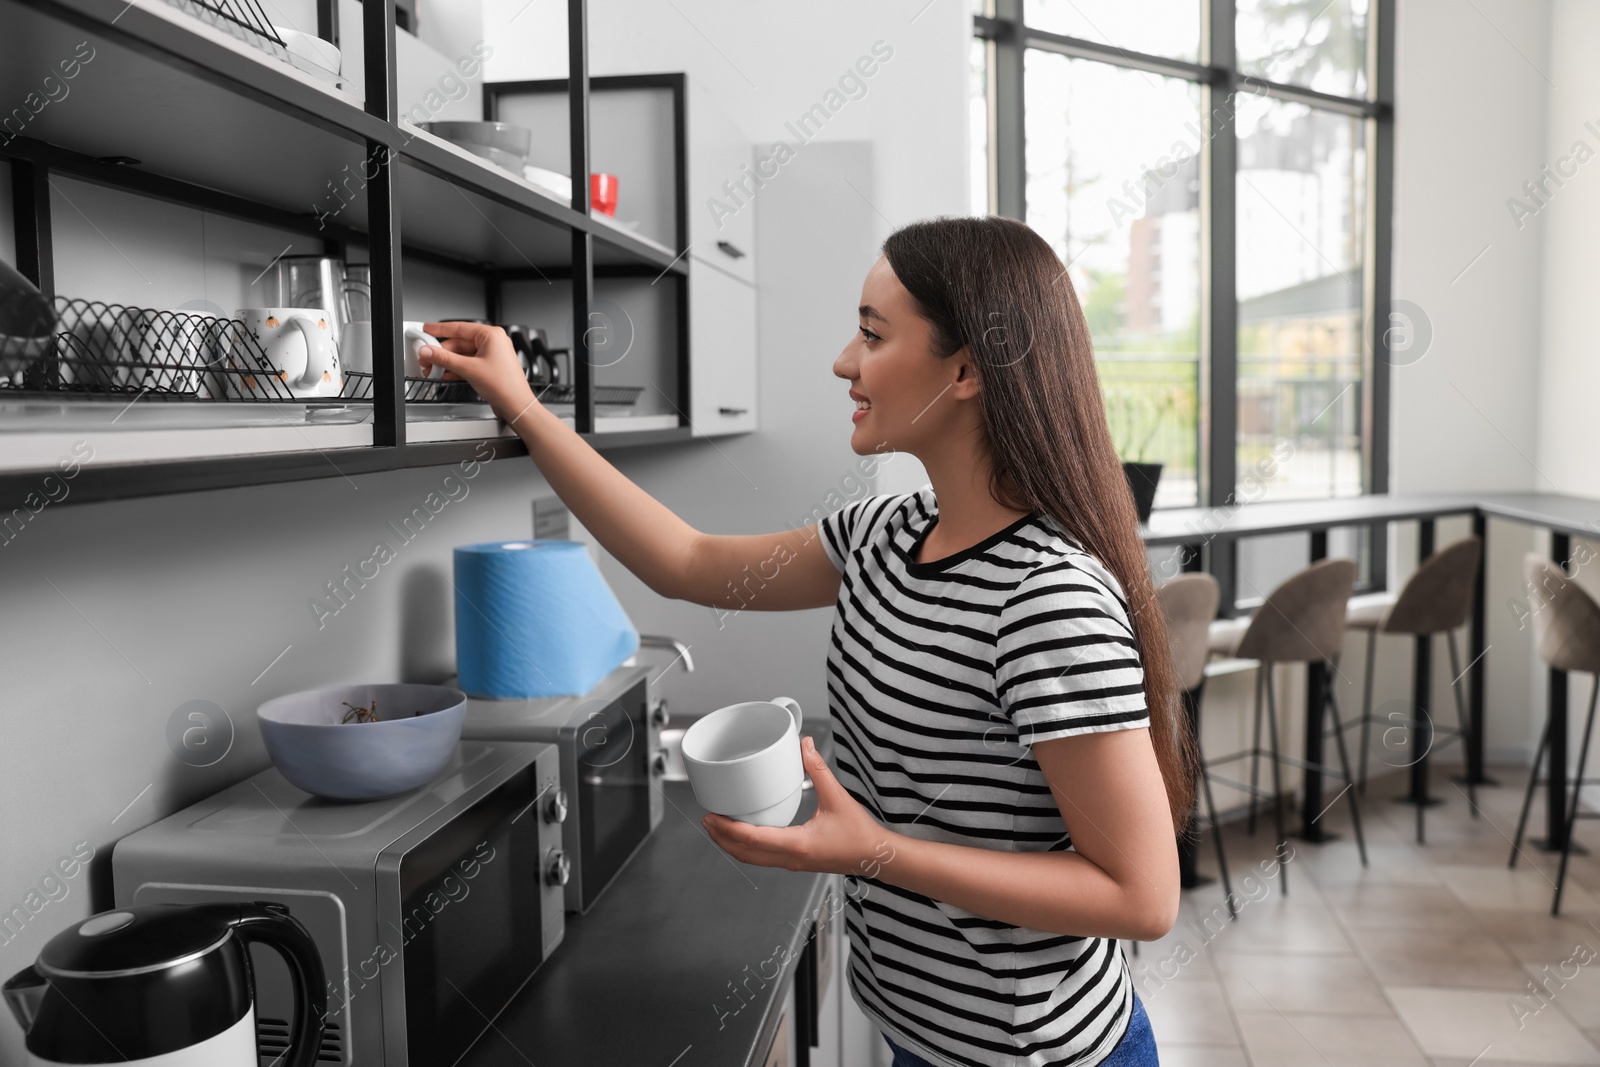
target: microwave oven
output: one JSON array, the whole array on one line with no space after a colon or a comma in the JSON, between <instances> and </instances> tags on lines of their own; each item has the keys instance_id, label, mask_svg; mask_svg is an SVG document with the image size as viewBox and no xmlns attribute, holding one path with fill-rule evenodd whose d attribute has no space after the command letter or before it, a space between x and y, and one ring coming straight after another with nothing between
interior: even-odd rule
<instances>
[{"instance_id":1,"label":"microwave oven","mask_svg":"<svg viewBox=\"0 0 1600 1067\"><path fill-rule=\"evenodd\" d=\"M301 792L272 768L120 840L111 853L116 905L266 900L283 903L310 931L320 951L328 984L327 1030L318 1063L394 1067L454 1064L562 941L565 928L563 885L567 864L561 837L557 750L545 744L462 742L448 767L428 786L401 796L363 803L329 802ZM293 991L286 966L272 953L254 951L261 1063L273 1063L287 1047Z\"/></svg>"},{"instance_id":2,"label":"microwave oven","mask_svg":"<svg viewBox=\"0 0 1600 1067\"><path fill-rule=\"evenodd\" d=\"M564 889L568 912L586 913L664 817L663 779L668 763L659 735L666 720L666 702L653 695L651 668L623 664L582 695L523 699L468 698L463 738L547 742L557 746L563 790L561 802L571 806L562 828L565 853L571 860L572 874Z\"/></svg>"}]
</instances>

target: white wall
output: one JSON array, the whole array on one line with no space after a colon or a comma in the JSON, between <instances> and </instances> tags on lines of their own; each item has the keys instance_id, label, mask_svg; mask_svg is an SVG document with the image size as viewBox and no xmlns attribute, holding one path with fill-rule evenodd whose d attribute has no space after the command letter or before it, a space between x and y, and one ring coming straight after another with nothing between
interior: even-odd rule
<instances>
[{"instance_id":1,"label":"white wall","mask_svg":"<svg viewBox=\"0 0 1600 1067\"><path fill-rule=\"evenodd\" d=\"M1595 354L1600 335L1595 316L1596 244L1600 239L1600 75L1587 45L1600 38L1600 5L1576 0L1553 0L1548 64L1548 120L1543 162L1551 165L1562 184L1550 182L1543 207L1524 195L1523 202L1540 210L1525 222L1527 231L1543 231L1541 366L1538 397L1539 423L1535 453L1539 471L1562 492L1600 498L1600 439L1593 405L1600 396L1600 361ZM1569 711L1573 740L1570 749L1574 763L1590 691L1590 680L1575 675L1569 686ZM1600 569L1592 564L1578 570L1578 583L1600 597ZM1600 808L1600 786L1586 789L1587 803ZM1600 750L1599 743L1591 751L1588 775L1593 776Z\"/></svg>"},{"instance_id":2,"label":"white wall","mask_svg":"<svg viewBox=\"0 0 1600 1067\"><path fill-rule=\"evenodd\" d=\"M1540 411L1540 299L1544 233L1531 225L1518 232L1504 203L1545 162L1545 112L1549 75L1550 5L1544 0L1490 0L1467 12L1454 0L1408 0L1397 7L1394 298L1421 309L1417 320L1433 337L1422 359L1392 369L1392 488L1397 492L1553 489L1534 467ZM1487 746L1491 760L1530 757L1541 721L1528 635L1504 605L1520 594L1521 556L1540 545L1542 536L1521 526L1493 521L1489 531ZM1410 642L1380 640L1379 702L1409 695ZM1399 527L1393 539L1391 574L1395 588L1416 564L1415 527ZM1449 724L1447 661L1442 647L1435 651L1434 705ZM1470 531L1464 523L1439 524L1439 546Z\"/></svg>"}]
</instances>

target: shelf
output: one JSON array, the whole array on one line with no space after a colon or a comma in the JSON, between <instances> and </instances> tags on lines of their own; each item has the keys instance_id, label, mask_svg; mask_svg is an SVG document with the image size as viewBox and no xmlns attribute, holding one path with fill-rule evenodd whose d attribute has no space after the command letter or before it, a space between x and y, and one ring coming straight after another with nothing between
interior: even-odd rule
<instances>
[{"instance_id":1,"label":"shelf","mask_svg":"<svg viewBox=\"0 0 1600 1067\"><path fill-rule=\"evenodd\" d=\"M360 101L159 1L131 5L124 0L48 0L32 5L0 0L0 20L5 26L6 61L0 64L0 98L19 103L42 89L47 77L66 88L66 95L48 103L22 128L6 132L96 157L125 156L139 160L142 169L310 215L330 180L348 166L360 167L366 139L389 142L395 129L364 112ZM72 79L63 81L59 62L72 58L86 39L94 52Z\"/></svg>"},{"instance_id":2,"label":"shelf","mask_svg":"<svg viewBox=\"0 0 1600 1067\"><path fill-rule=\"evenodd\" d=\"M482 460L527 456L521 440L513 436L409 444L403 447L348 447L336 444L337 433L309 435L314 448L223 456L209 459L168 459L157 456L146 462L97 452L70 477L68 494L55 502L83 503L324 478L345 477L381 471ZM21 472L0 471L0 497L9 507L36 513L51 502L45 494L59 494L59 486L45 481L51 470ZM686 427L591 433L583 438L601 452L691 441L693 432ZM48 459L51 466L71 455L83 435L67 435L57 442L62 447ZM235 431L197 431L231 436ZM128 440L142 439L142 435L128 435Z\"/></svg>"},{"instance_id":3,"label":"shelf","mask_svg":"<svg viewBox=\"0 0 1600 1067\"><path fill-rule=\"evenodd\" d=\"M19 402L33 409L7 428L27 423L26 415L56 415L43 409L65 408L65 418L51 418L48 430L0 433L4 454L0 471L36 478L86 443L92 450L92 465L143 463L171 460L193 460L196 456L221 457L367 448L372 442L371 408L312 408L300 404L250 405L262 409L248 424L239 424L237 405L147 405L148 412L161 416L159 425L148 414L140 418L139 405L51 404L43 401ZM18 402L9 402L2 414L16 417ZM217 423L218 408L227 408L228 423Z\"/></svg>"},{"instance_id":4,"label":"shelf","mask_svg":"<svg viewBox=\"0 0 1600 1067\"><path fill-rule=\"evenodd\" d=\"M399 129L400 186L403 242L466 262L529 273L571 266L571 230L585 230L595 235L595 266L639 265L685 272L677 253L602 216L583 217L550 192L406 122Z\"/></svg>"},{"instance_id":5,"label":"shelf","mask_svg":"<svg viewBox=\"0 0 1600 1067\"><path fill-rule=\"evenodd\" d=\"M659 285L663 375L656 387L686 404L688 263L682 253L601 214L576 211L559 197L403 121L393 126L375 116L392 112L392 99L366 112L359 83L337 88L162 0L0 0L0 97L23 103L24 126L8 123L0 161L12 160L18 265L52 295L59 289L53 270L52 178L75 179L322 239L328 255L364 248L375 268L374 291L401 307L407 256L479 277L487 309L501 322L501 285L522 278L558 280L569 295L564 324L607 311L592 279L639 279L638 286L671 273L676 284ZM49 393L24 383L29 392L0 399L0 510L33 504L44 476L86 444L94 454L72 478L71 501L104 500L363 473L480 458L486 445L496 455L523 454L522 443L480 404L387 404L376 388L369 403L322 401L270 404ZM585 438L598 450L691 440L680 415L595 405ZM380 183L367 184L375 151L391 152L395 200L387 206ZM389 5L366 5L364 33L392 19ZM590 171L585 130L572 151L572 173ZM568 20L573 55L585 55L584 19ZM684 175L680 114L674 174L681 200ZM58 83L67 87L30 116L31 106ZM586 358L588 332L581 330L573 358ZM666 83L681 97L683 75L665 75ZM586 69L574 84L580 99L589 92ZM363 39L347 25L347 53ZM62 60L77 60L72 78L64 78Z\"/></svg>"}]
</instances>

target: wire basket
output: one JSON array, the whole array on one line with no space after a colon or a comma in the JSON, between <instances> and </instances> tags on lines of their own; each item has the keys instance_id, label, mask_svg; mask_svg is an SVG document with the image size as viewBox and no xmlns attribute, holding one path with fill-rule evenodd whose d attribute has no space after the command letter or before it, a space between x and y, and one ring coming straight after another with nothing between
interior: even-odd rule
<instances>
[{"instance_id":1,"label":"wire basket","mask_svg":"<svg viewBox=\"0 0 1600 1067\"><path fill-rule=\"evenodd\" d=\"M200 312L162 311L59 296L55 302L58 320L54 337L26 348L9 339L0 339L0 396L87 397L137 396L158 401L318 402L341 398L296 396L280 370L269 361L259 340L241 321Z\"/></svg>"},{"instance_id":2,"label":"wire basket","mask_svg":"<svg viewBox=\"0 0 1600 1067\"><path fill-rule=\"evenodd\" d=\"M642 386L595 384L593 388L594 402L598 404L623 406L634 404L643 390ZM537 396L542 403L573 403L576 398L576 388L571 382L547 386L537 391Z\"/></svg>"},{"instance_id":3,"label":"wire basket","mask_svg":"<svg viewBox=\"0 0 1600 1067\"><path fill-rule=\"evenodd\" d=\"M405 400L409 403L483 403L481 399L467 382L447 381L406 376L405 381ZM373 375L367 372L346 372L342 394L345 399L368 401L372 399L374 386Z\"/></svg>"},{"instance_id":4,"label":"wire basket","mask_svg":"<svg viewBox=\"0 0 1600 1067\"><path fill-rule=\"evenodd\" d=\"M283 50L279 58L288 59L287 46L271 21L259 0L167 0L168 4L259 47L275 52L271 45Z\"/></svg>"},{"instance_id":5,"label":"wire basket","mask_svg":"<svg viewBox=\"0 0 1600 1067\"><path fill-rule=\"evenodd\" d=\"M252 330L239 320L200 312L155 310L59 296L54 302L57 318L54 335L31 338L0 336L0 398L141 398L160 401L332 404L373 401L373 374L346 370L336 396L298 396ZM474 404L483 402L468 383L406 376L403 395L409 404ZM643 391L643 386L594 385L594 398L599 405L632 405ZM570 383L542 385L534 381L536 396L545 404L572 403L576 388Z\"/></svg>"}]
</instances>

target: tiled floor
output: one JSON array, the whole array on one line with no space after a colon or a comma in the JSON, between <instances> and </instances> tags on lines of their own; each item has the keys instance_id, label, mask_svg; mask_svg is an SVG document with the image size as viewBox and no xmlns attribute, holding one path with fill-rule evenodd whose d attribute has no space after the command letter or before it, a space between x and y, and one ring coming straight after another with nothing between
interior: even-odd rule
<instances>
[{"instance_id":1,"label":"tiled floor","mask_svg":"<svg viewBox=\"0 0 1600 1067\"><path fill-rule=\"evenodd\" d=\"M1371 867L1361 868L1342 801L1323 816L1339 840L1318 846L1291 839L1294 852L1285 869L1289 893L1283 897L1272 857L1270 818L1248 837L1241 822L1223 828L1234 889L1244 903L1235 922L1228 922L1220 883L1187 892L1177 927L1162 942L1142 944L1130 967L1155 1029L1165 1067L1401 1067L1449 1067L1600 1063L1600 827L1580 822L1578 836L1595 854L1572 858L1560 919L1548 915L1557 859L1527 845L1515 871L1506 864L1527 771L1514 768L1491 768L1501 786L1480 790L1481 819L1470 819L1466 798L1444 767L1436 767L1433 789L1446 802L1427 811L1427 845L1415 845L1414 808L1390 802L1406 785L1399 776L1371 781L1361 807ZM1214 875L1214 852L1208 837L1201 842L1202 871ZM1539 827L1543 808L1537 799L1529 826Z\"/></svg>"}]
</instances>

